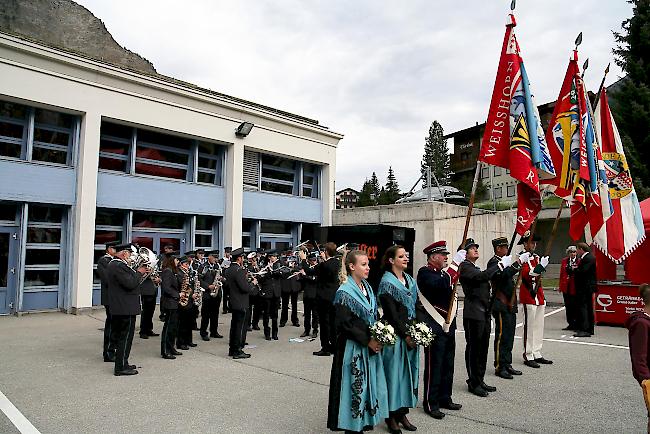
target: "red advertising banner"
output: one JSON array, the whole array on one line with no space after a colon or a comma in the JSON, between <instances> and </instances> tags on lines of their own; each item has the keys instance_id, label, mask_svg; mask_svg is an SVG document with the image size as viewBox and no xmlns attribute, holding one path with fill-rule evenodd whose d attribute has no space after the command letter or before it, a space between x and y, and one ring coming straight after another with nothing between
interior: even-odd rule
<instances>
[{"instance_id":1,"label":"red advertising banner","mask_svg":"<svg viewBox=\"0 0 650 434\"><path fill-rule=\"evenodd\" d=\"M616 325L623 326L626 319L633 313L644 309L644 304L639 294L638 285L600 282L598 284L598 292L595 296L594 304L595 308L595 324L601 324Z\"/></svg>"}]
</instances>

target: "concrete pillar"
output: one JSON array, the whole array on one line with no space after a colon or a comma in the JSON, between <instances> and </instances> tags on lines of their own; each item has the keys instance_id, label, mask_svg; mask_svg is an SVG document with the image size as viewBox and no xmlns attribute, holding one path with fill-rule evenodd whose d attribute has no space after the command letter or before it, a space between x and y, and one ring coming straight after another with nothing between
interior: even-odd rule
<instances>
[{"instance_id":1,"label":"concrete pillar","mask_svg":"<svg viewBox=\"0 0 650 434\"><path fill-rule=\"evenodd\" d=\"M234 249L240 247L242 243L242 222L243 200L243 174L244 148L243 139L236 139L234 144L228 148L226 155L225 182L226 202L223 227L224 231L223 238L224 242L224 246L230 246Z\"/></svg>"},{"instance_id":2,"label":"concrete pillar","mask_svg":"<svg viewBox=\"0 0 650 434\"><path fill-rule=\"evenodd\" d=\"M78 157L76 165L76 201L72 211L72 228L74 234L72 246L72 262L71 266L72 274L70 293L71 297L70 304L71 313L77 314L92 307L93 267L97 185L101 117L99 113L87 113L82 119Z\"/></svg>"},{"instance_id":3,"label":"concrete pillar","mask_svg":"<svg viewBox=\"0 0 650 434\"><path fill-rule=\"evenodd\" d=\"M332 223L332 211L335 207L335 202L336 192L335 181L336 169L334 161L333 159L330 163L322 166L321 180L322 186L321 192L322 214L322 226L330 226Z\"/></svg>"}]
</instances>

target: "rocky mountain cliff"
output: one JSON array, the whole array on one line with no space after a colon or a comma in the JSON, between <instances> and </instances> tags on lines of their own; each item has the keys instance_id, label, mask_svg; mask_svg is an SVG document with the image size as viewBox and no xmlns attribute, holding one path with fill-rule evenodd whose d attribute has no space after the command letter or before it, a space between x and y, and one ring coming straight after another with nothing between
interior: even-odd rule
<instances>
[{"instance_id":1,"label":"rocky mountain cliff","mask_svg":"<svg viewBox=\"0 0 650 434\"><path fill-rule=\"evenodd\" d=\"M120 46L113 38L102 21L96 17L84 7L70 0L0 0L0 31L12 34L51 46L78 53L99 60L140 72L151 74L156 72L153 64L143 57Z\"/></svg>"}]
</instances>

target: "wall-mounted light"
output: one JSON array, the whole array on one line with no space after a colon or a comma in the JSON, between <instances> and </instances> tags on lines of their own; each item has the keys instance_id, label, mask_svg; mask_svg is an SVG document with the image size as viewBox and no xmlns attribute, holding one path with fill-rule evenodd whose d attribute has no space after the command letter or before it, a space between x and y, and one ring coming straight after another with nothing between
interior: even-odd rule
<instances>
[{"instance_id":1,"label":"wall-mounted light","mask_svg":"<svg viewBox=\"0 0 650 434\"><path fill-rule=\"evenodd\" d=\"M247 136L251 131L254 126L254 124L250 122L242 122L237 128L235 132L236 136L242 138Z\"/></svg>"}]
</instances>

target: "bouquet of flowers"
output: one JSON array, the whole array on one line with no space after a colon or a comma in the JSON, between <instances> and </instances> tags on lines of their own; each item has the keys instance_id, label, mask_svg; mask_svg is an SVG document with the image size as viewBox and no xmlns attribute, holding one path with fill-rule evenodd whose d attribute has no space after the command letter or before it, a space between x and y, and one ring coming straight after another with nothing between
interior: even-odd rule
<instances>
[{"instance_id":1,"label":"bouquet of flowers","mask_svg":"<svg viewBox=\"0 0 650 434\"><path fill-rule=\"evenodd\" d=\"M428 346L434 341L435 335L431 329L423 322L414 321L408 325L408 334L415 343L416 344L424 347Z\"/></svg>"},{"instance_id":2,"label":"bouquet of flowers","mask_svg":"<svg viewBox=\"0 0 650 434\"><path fill-rule=\"evenodd\" d=\"M397 338L397 336L393 327L389 324L383 320L381 320L374 323L370 328L371 336L383 345L395 345Z\"/></svg>"}]
</instances>

